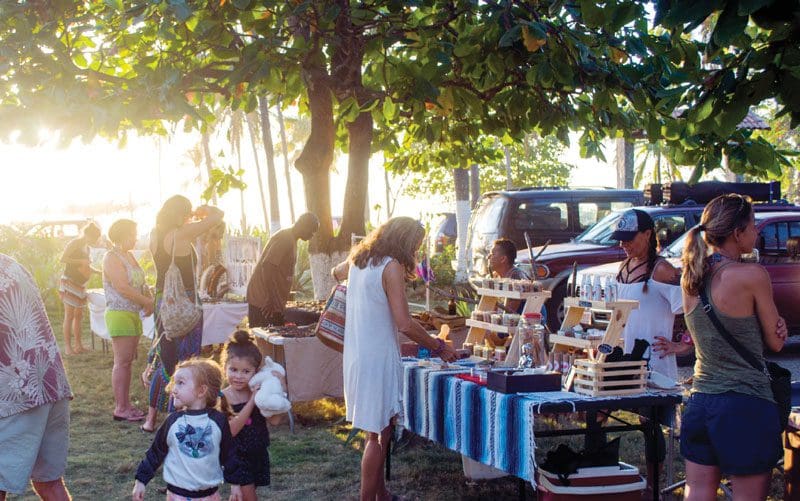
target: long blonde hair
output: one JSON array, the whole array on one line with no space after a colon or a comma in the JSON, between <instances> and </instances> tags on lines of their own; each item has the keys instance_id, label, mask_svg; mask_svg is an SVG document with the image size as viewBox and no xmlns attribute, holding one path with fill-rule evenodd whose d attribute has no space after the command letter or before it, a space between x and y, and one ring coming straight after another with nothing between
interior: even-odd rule
<instances>
[{"instance_id":1,"label":"long blonde hair","mask_svg":"<svg viewBox=\"0 0 800 501\"><path fill-rule=\"evenodd\" d=\"M710 268L707 257L709 245L717 247L721 246L729 236L733 234L735 230L743 230L749 224L753 209L750 197L736 194L727 194L716 197L707 204L702 214L700 225L689 230L682 255L683 270L681 280L682 289L688 295L697 296L702 288L705 277Z\"/></svg>"},{"instance_id":2,"label":"long blonde hair","mask_svg":"<svg viewBox=\"0 0 800 501\"><path fill-rule=\"evenodd\" d=\"M425 230L419 222L409 217L394 217L373 231L352 250L349 257L350 262L363 270L368 264L377 265L385 257L391 257L397 260L404 268L408 279L413 279L416 269L416 263L415 254L425 235Z\"/></svg>"}]
</instances>

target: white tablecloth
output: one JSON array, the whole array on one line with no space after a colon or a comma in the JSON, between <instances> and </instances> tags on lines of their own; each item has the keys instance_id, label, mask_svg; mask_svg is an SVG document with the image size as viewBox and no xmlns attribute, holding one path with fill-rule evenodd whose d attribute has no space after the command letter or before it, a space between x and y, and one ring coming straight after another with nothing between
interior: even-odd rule
<instances>
[{"instance_id":1,"label":"white tablecloth","mask_svg":"<svg viewBox=\"0 0 800 501\"><path fill-rule=\"evenodd\" d=\"M203 303L203 332L202 345L218 344L226 342L237 326L248 313L248 303ZM105 323L104 316L106 306L104 289L89 289L87 293L90 313L90 325L92 332L104 339L110 339ZM154 319L152 315L143 319L143 331L145 336L152 339L154 334Z\"/></svg>"}]
</instances>

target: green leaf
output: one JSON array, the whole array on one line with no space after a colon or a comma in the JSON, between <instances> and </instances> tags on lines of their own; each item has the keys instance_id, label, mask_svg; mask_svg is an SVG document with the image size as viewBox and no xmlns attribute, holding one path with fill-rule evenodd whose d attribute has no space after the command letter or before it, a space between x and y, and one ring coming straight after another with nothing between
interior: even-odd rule
<instances>
[{"instance_id":1,"label":"green leaf","mask_svg":"<svg viewBox=\"0 0 800 501\"><path fill-rule=\"evenodd\" d=\"M397 108L391 97L388 97L384 100L382 108L383 112L383 116L388 120L394 120L397 115Z\"/></svg>"},{"instance_id":2,"label":"green leaf","mask_svg":"<svg viewBox=\"0 0 800 501\"><path fill-rule=\"evenodd\" d=\"M595 0L581 0L580 3L581 14L586 24L589 28L598 28L606 23L606 17L603 8L599 6Z\"/></svg>"},{"instance_id":3,"label":"green leaf","mask_svg":"<svg viewBox=\"0 0 800 501\"><path fill-rule=\"evenodd\" d=\"M509 47L513 45L516 41L520 40L521 36L521 27L518 23L506 31L500 39L499 44L500 47Z\"/></svg>"},{"instance_id":4,"label":"green leaf","mask_svg":"<svg viewBox=\"0 0 800 501\"><path fill-rule=\"evenodd\" d=\"M124 6L122 0L104 0L104 4L110 7L118 12L122 12L124 10Z\"/></svg>"},{"instance_id":5,"label":"green leaf","mask_svg":"<svg viewBox=\"0 0 800 501\"><path fill-rule=\"evenodd\" d=\"M738 6L737 13L742 16L748 16L754 12L774 2L774 0L738 0Z\"/></svg>"},{"instance_id":6,"label":"green leaf","mask_svg":"<svg viewBox=\"0 0 800 501\"><path fill-rule=\"evenodd\" d=\"M743 33L748 21L748 15L741 16L737 14L735 2L730 2L723 11L716 23L712 36L713 41L720 47L727 47L735 37Z\"/></svg>"},{"instance_id":7,"label":"green leaf","mask_svg":"<svg viewBox=\"0 0 800 501\"><path fill-rule=\"evenodd\" d=\"M187 5L185 0L169 0L169 5L174 9L175 15L179 21L183 22L190 18L192 12L191 8Z\"/></svg>"},{"instance_id":8,"label":"green leaf","mask_svg":"<svg viewBox=\"0 0 800 501\"><path fill-rule=\"evenodd\" d=\"M764 168L769 168L775 164L775 152L771 145L761 141L757 141L750 144L748 148L746 148L747 159L756 166Z\"/></svg>"},{"instance_id":9,"label":"green leaf","mask_svg":"<svg viewBox=\"0 0 800 501\"><path fill-rule=\"evenodd\" d=\"M251 3L251 0L232 0L232 5L233 3L234 7L240 10L244 10L249 8Z\"/></svg>"},{"instance_id":10,"label":"green leaf","mask_svg":"<svg viewBox=\"0 0 800 501\"><path fill-rule=\"evenodd\" d=\"M695 113L694 120L699 122L704 120L710 116L714 109L715 101L709 97L702 103L699 107L695 108Z\"/></svg>"}]
</instances>

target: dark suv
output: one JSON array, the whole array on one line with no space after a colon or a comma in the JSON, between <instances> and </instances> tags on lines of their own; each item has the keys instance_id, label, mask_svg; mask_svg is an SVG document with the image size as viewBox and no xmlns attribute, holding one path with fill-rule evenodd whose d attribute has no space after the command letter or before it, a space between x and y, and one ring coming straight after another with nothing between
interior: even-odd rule
<instances>
[{"instance_id":1,"label":"dark suv","mask_svg":"<svg viewBox=\"0 0 800 501\"><path fill-rule=\"evenodd\" d=\"M644 204L643 191L624 189L579 189L523 188L516 190L488 192L483 195L472 215L469 226L468 245L472 253L471 274L484 275L487 271L487 257L493 241L499 238L507 238L513 241L518 249L526 249L524 234L528 232L534 246L542 245L549 241L553 244L568 242L611 212Z\"/></svg>"},{"instance_id":2,"label":"dark suv","mask_svg":"<svg viewBox=\"0 0 800 501\"><path fill-rule=\"evenodd\" d=\"M625 253L615 240L610 238L616 223L622 211L616 211L610 214L569 243L547 246L537 260L537 276L545 277L542 281L545 288L552 291L552 297L546 303L547 307L548 327L557 330L563 317L563 299L566 294L567 279L572 270L573 263L577 263L579 269L592 266L624 260ZM653 218L660 249L665 248L698 222L705 205L690 201L679 205L642 206L637 208L646 212ZM800 212L800 207L783 202L767 204L755 203L756 212L770 212L783 211ZM520 253L517 262L530 265L527 253ZM542 249L535 248L534 255Z\"/></svg>"}]
</instances>

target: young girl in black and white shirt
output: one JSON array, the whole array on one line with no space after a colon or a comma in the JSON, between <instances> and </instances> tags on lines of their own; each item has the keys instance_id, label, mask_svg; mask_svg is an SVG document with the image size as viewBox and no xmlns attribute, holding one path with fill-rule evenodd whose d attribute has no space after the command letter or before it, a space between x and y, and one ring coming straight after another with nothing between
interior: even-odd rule
<instances>
[{"instance_id":1,"label":"young girl in black and white shirt","mask_svg":"<svg viewBox=\"0 0 800 501\"><path fill-rule=\"evenodd\" d=\"M155 475L158 468L163 464L163 476L167 486L167 501L199 500L216 501L221 500L217 489L223 480L231 484L230 501L241 501L242 470L239 466L234 444L226 414L217 409L222 379L222 370L216 362L207 359L193 358L179 364L168 387L177 411L169 415L158 430L151 446L137 469L133 495L133 501L140 501L144 499L145 486Z\"/></svg>"}]
</instances>

